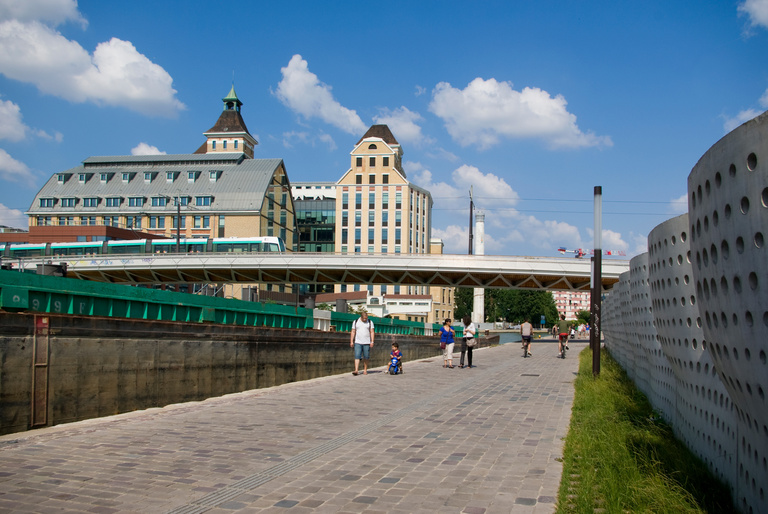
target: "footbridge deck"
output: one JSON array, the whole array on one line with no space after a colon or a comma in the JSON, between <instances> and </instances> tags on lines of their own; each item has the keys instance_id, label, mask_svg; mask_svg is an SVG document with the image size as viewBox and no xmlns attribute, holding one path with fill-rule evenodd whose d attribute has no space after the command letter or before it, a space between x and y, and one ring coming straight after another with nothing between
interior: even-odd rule
<instances>
[{"instance_id":1,"label":"footbridge deck","mask_svg":"<svg viewBox=\"0 0 768 514\"><path fill-rule=\"evenodd\" d=\"M300 284L305 283L389 284L497 288L520 288L562 290L586 290L590 289L591 261L584 259L510 256L431 254L337 254L315 253L261 254L160 254L145 256L96 256L85 258L47 257L45 263L67 264L67 276L89 280L119 283L191 282ZM602 260L602 284L604 289L610 289L619 279L619 275L629 270L629 260ZM25 261L24 266L33 267L43 261Z\"/></svg>"}]
</instances>

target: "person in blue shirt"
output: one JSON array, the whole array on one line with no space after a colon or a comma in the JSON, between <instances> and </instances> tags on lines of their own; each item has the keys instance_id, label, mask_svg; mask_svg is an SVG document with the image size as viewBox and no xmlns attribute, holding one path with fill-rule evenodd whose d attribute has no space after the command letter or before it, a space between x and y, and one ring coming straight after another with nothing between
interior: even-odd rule
<instances>
[{"instance_id":1,"label":"person in blue shirt","mask_svg":"<svg viewBox=\"0 0 768 514\"><path fill-rule=\"evenodd\" d=\"M455 331L451 326L451 319L446 319L440 330L440 335L441 347L443 350L444 368L454 368L452 361L452 357L455 343L454 339L455 335Z\"/></svg>"}]
</instances>

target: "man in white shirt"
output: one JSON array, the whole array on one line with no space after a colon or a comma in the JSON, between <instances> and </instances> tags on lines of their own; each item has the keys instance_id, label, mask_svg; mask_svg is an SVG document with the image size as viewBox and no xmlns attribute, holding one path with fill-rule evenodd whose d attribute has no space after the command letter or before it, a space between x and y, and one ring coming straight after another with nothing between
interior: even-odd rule
<instances>
[{"instance_id":1,"label":"man in white shirt","mask_svg":"<svg viewBox=\"0 0 768 514\"><path fill-rule=\"evenodd\" d=\"M533 328L527 317L525 321L521 326L520 330L523 348L527 347L526 351L528 356L532 355L531 349L531 345Z\"/></svg>"},{"instance_id":2,"label":"man in white shirt","mask_svg":"<svg viewBox=\"0 0 768 514\"><path fill-rule=\"evenodd\" d=\"M355 362L355 368L352 374L359 375L359 363L362 358L364 367L363 374L367 376L367 370L370 351L374 344L374 325L372 321L368 319L368 312L362 311L359 319L355 320L352 325L350 341L350 347L354 347Z\"/></svg>"}]
</instances>

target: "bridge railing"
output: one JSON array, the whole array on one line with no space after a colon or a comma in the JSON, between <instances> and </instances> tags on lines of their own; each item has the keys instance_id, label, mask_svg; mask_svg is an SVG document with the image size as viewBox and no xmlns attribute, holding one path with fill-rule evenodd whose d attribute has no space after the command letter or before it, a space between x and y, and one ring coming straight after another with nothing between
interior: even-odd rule
<instances>
[{"instance_id":1,"label":"bridge railing","mask_svg":"<svg viewBox=\"0 0 768 514\"><path fill-rule=\"evenodd\" d=\"M262 303L158 290L147 288L80 280L12 271L0 270L0 308L8 311L140 319L147 320L207 323L294 329L311 329L317 326L333 326L336 331L349 332L357 314L330 312L330 325L316 322L315 317L327 317L327 312L292 306ZM438 332L440 325L386 318L371 317L374 321L377 333L432 336Z\"/></svg>"}]
</instances>

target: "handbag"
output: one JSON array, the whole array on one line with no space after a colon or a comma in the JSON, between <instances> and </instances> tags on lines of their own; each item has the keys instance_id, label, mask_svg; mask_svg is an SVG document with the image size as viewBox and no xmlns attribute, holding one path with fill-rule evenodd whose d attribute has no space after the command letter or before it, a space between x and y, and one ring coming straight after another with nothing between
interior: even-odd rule
<instances>
[{"instance_id":1,"label":"handbag","mask_svg":"<svg viewBox=\"0 0 768 514\"><path fill-rule=\"evenodd\" d=\"M476 341L474 337L470 337L472 338L466 338L466 343L467 347L472 348L476 345Z\"/></svg>"},{"instance_id":2,"label":"handbag","mask_svg":"<svg viewBox=\"0 0 768 514\"><path fill-rule=\"evenodd\" d=\"M446 343L443 341L441 341L440 346L440 348L444 350L446 347Z\"/></svg>"}]
</instances>

